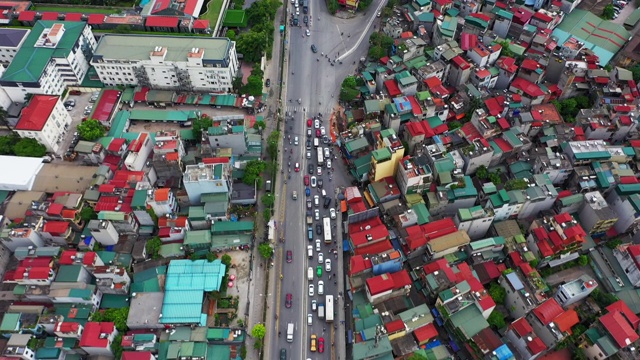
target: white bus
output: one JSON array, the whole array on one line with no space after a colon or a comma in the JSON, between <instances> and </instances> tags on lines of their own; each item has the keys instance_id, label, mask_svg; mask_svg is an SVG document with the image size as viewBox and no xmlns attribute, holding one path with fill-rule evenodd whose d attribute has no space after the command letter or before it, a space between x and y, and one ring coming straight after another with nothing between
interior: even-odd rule
<instances>
[{"instance_id":1,"label":"white bus","mask_svg":"<svg viewBox=\"0 0 640 360\"><path fill-rule=\"evenodd\" d=\"M323 218L324 238L324 242L327 243L331 243L332 241L331 222L329 217L325 217Z\"/></svg>"},{"instance_id":2,"label":"white bus","mask_svg":"<svg viewBox=\"0 0 640 360\"><path fill-rule=\"evenodd\" d=\"M323 166L324 162L323 155L323 151L321 147L318 147L317 150L317 158L318 166Z\"/></svg>"},{"instance_id":3,"label":"white bus","mask_svg":"<svg viewBox=\"0 0 640 360\"><path fill-rule=\"evenodd\" d=\"M327 322L333 322L334 318L334 305L333 301L334 301L333 295L326 295L325 310L325 317Z\"/></svg>"}]
</instances>

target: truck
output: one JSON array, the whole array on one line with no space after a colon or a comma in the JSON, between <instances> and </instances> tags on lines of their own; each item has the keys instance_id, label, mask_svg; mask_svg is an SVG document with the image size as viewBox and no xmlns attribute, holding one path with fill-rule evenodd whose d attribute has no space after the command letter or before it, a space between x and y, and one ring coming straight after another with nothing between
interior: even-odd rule
<instances>
[{"instance_id":1,"label":"truck","mask_svg":"<svg viewBox=\"0 0 640 360\"><path fill-rule=\"evenodd\" d=\"M323 318L325 317L325 307L324 303L319 303L318 306L318 317L322 319Z\"/></svg>"},{"instance_id":2,"label":"truck","mask_svg":"<svg viewBox=\"0 0 640 360\"><path fill-rule=\"evenodd\" d=\"M307 212L306 221L307 225L309 225L309 226L313 224L313 217L310 212Z\"/></svg>"},{"instance_id":3,"label":"truck","mask_svg":"<svg viewBox=\"0 0 640 360\"><path fill-rule=\"evenodd\" d=\"M324 161L323 152L322 148L319 147L317 150L317 162L318 166L322 167L324 165Z\"/></svg>"},{"instance_id":4,"label":"truck","mask_svg":"<svg viewBox=\"0 0 640 360\"><path fill-rule=\"evenodd\" d=\"M309 0L304 0L302 1L303 5L303 13L306 14L308 13L308 8Z\"/></svg>"},{"instance_id":5,"label":"truck","mask_svg":"<svg viewBox=\"0 0 640 360\"><path fill-rule=\"evenodd\" d=\"M333 322L334 318L334 302L333 295L326 295L326 299L325 303L326 307L326 313L325 318L326 316L326 322Z\"/></svg>"},{"instance_id":6,"label":"truck","mask_svg":"<svg viewBox=\"0 0 640 360\"><path fill-rule=\"evenodd\" d=\"M288 323L287 326L287 342L291 343L293 342L294 330L294 324L292 323Z\"/></svg>"}]
</instances>

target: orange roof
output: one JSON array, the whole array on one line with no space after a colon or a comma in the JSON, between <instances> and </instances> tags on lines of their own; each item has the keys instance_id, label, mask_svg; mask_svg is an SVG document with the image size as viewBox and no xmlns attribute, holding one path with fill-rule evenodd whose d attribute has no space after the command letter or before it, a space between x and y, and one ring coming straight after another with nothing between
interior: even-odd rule
<instances>
[{"instance_id":1,"label":"orange roof","mask_svg":"<svg viewBox=\"0 0 640 360\"><path fill-rule=\"evenodd\" d=\"M576 311L572 309L566 311L562 314L558 316L554 319L554 322L560 331L565 332L571 333L571 328L575 325L579 323L578 315Z\"/></svg>"},{"instance_id":2,"label":"orange roof","mask_svg":"<svg viewBox=\"0 0 640 360\"><path fill-rule=\"evenodd\" d=\"M165 155L165 159L168 161L175 161L179 159L179 155L178 152L170 152Z\"/></svg>"},{"instance_id":3,"label":"orange roof","mask_svg":"<svg viewBox=\"0 0 640 360\"><path fill-rule=\"evenodd\" d=\"M154 197L155 201L167 201L169 198L169 189L167 188L164 188L160 189L156 189Z\"/></svg>"}]
</instances>

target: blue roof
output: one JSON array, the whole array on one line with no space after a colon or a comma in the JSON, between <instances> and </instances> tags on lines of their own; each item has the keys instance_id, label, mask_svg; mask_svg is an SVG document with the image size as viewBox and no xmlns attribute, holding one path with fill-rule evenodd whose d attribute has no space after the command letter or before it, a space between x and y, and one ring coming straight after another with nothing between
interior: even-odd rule
<instances>
[{"instance_id":1,"label":"blue roof","mask_svg":"<svg viewBox=\"0 0 640 360\"><path fill-rule=\"evenodd\" d=\"M407 97L398 97L393 99L393 101L398 111L401 112L411 111L412 109L411 103Z\"/></svg>"},{"instance_id":2,"label":"blue roof","mask_svg":"<svg viewBox=\"0 0 640 360\"><path fill-rule=\"evenodd\" d=\"M165 286L165 295L163 303L161 323L191 323L206 324L206 314L202 314L202 305L204 296L204 292L215 291L219 291L225 272L226 266L218 259L212 262L205 260L199 260L193 261L187 259L183 260L174 260L170 262L166 275Z\"/></svg>"},{"instance_id":3,"label":"blue roof","mask_svg":"<svg viewBox=\"0 0 640 360\"><path fill-rule=\"evenodd\" d=\"M510 349L509 348L506 344L503 344L503 345L496 349L495 351L495 355L498 359L499 360L507 360L513 358L514 356Z\"/></svg>"},{"instance_id":4,"label":"blue roof","mask_svg":"<svg viewBox=\"0 0 640 360\"><path fill-rule=\"evenodd\" d=\"M524 286L517 274L518 273L513 272L506 275L506 276L508 280L516 291L524 288Z\"/></svg>"}]
</instances>

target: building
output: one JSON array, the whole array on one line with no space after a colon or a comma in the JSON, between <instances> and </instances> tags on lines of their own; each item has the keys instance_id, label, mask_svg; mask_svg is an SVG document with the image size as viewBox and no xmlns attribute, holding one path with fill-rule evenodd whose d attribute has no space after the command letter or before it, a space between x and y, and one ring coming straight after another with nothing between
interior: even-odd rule
<instances>
[{"instance_id":1,"label":"building","mask_svg":"<svg viewBox=\"0 0 640 360\"><path fill-rule=\"evenodd\" d=\"M113 352L111 346L118 333L115 327L115 324L111 322L86 322L84 331L80 340L79 346L90 356L113 356Z\"/></svg>"},{"instance_id":2,"label":"building","mask_svg":"<svg viewBox=\"0 0 640 360\"><path fill-rule=\"evenodd\" d=\"M31 31L27 29L23 29L3 28L0 31L0 64L6 68L13 60L16 54L20 49Z\"/></svg>"},{"instance_id":3,"label":"building","mask_svg":"<svg viewBox=\"0 0 640 360\"><path fill-rule=\"evenodd\" d=\"M107 86L144 86L156 89L167 89L221 93L230 92L232 88L232 83L238 72L238 64L235 43L226 38L191 37L146 35L127 35L107 34L101 38L91 61L101 81Z\"/></svg>"},{"instance_id":4,"label":"building","mask_svg":"<svg viewBox=\"0 0 640 360\"><path fill-rule=\"evenodd\" d=\"M98 266L93 269L93 274L96 279L96 284L99 290L104 294L110 294L129 295L129 288L131 280L125 268L121 266Z\"/></svg>"},{"instance_id":5,"label":"building","mask_svg":"<svg viewBox=\"0 0 640 360\"><path fill-rule=\"evenodd\" d=\"M151 153L154 147L153 141L148 133L139 133L138 137L130 143L127 149L128 153L125 159L124 164L127 170L132 171L142 171L145 167Z\"/></svg>"},{"instance_id":6,"label":"building","mask_svg":"<svg viewBox=\"0 0 640 360\"><path fill-rule=\"evenodd\" d=\"M585 199L578 214L579 219L582 226L585 231L592 235L597 235L605 233L618 221L618 216L610 207L599 191L585 193Z\"/></svg>"},{"instance_id":7,"label":"building","mask_svg":"<svg viewBox=\"0 0 640 360\"><path fill-rule=\"evenodd\" d=\"M531 325L536 334L540 337L547 347L551 348L571 333L571 328L580 322L576 311L572 309L564 311L553 297L540 305L526 315L526 319Z\"/></svg>"},{"instance_id":8,"label":"building","mask_svg":"<svg viewBox=\"0 0 640 360\"><path fill-rule=\"evenodd\" d=\"M493 223L494 215L491 208L484 209L480 206L476 206L466 209L459 209L454 217L454 222L459 230L465 230L471 240L477 240L483 238Z\"/></svg>"},{"instance_id":9,"label":"building","mask_svg":"<svg viewBox=\"0 0 640 360\"><path fill-rule=\"evenodd\" d=\"M15 56L14 60L0 78L0 84L14 102L23 103L27 94L61 95L69 86L80 85L89 69L89 61L96 46L96 42L90 27L86 22L37 21Z\"/></svg>"},{"instance_id":10,"label":"building","mask_svg":"<svg viewBox=\"0 0 640 360\"><path fill-rule=\"evenodd\" d=\"M375 305L398 296L407 296L410 290L412 281L407 271L402 269L401 271L394 273L387 273L367 279L365 287L366 295L369 303Z\"/></svg>"},{"instance_id":11,"label":"building","mask_svg":"<svg viewBox=\"0 0 640 360\"><path fill-rule=\"evenodd\" d=\"M510 342L522 359L532 360L543 354L547 347L541 339L536 335L528 321L524 318L519 318L519 319L510 324L505 334L505 336Z\"/></svg>"},{"instance_id":12,"label":"building","mask_svg":"<svg viewBox=\"0 0 640 360\"><path fill-rule=\"evenodd\" d=\"M87 226L91 233L91 236L98 242L103 245L108 246L117 244L119 240L119 236L118 232L115 227L111 221L101 220L91 220Z\"/></svg>"},{"instance_id":13,"label":"building","mask_svg":"<svg viewBox=\"0 0 640 360\"><path fill-rule=\"evenodd\" d=\"M625 244L617 247L613 252L613 254L618 261L621 268L623 269L626 276L630 282L635 287L640 287L640 245L634 245Z\"/></svg>"},{"instance_id":14,"label":"building","mask_svg":"<svg viewBox=\"0 0 640 360\"><path fill-rule=\"evenodd\" d=\"M250 121L246 121L243 116L232 118L225 116L223 120L213 119L212 126L207 129L206 134L208 138L208 144L213 148L230 148L233 155L242 155L246 153L248 149L247 138L248 136L246 127L249 126Z\"/></svg>"},{"instance_id":15,"label":"building","mask_svg":"<svg viewBox=\"0 0 640 360\"><path fill-rule=\"evenodd\" d=\"M546 299L544 295L524 277L517 271L513 271L513 272L501 275L497 282L506 290L505 306L513 318L519 318L524 316L535 308L538 304Z\"/></svg>"},{"instance_id":16,"label":"building","mask_svg":"<svg viewBox=\"0 0 640 360\"><path fill-rule=\"evenodd\" d=\"M567 308L568 306L584 299L598 286L596 281L586 275L582 275L580 278L570 281L559 286L554 296L556 300L562 307Z\"/></svg>"},{"instance_id":17,"label":"building","mask_svg":"<svg viewBox=\"0 0 640 360\"><path fill-rule=\"evenodd\" d=\"M426 191L428 191L433 179L433 174L428 164L428 159L423 155L412 157L407 156L400 160L396 176L396 181L398 188L402 194L406 195L413 194L422 194Z\"/></svg>"},{"instance_id":18,"label":"building","mask_svg":"<svg viewBox=\"0 0 640 360\"><path fill-rule=\"evenodd\" d=\"M173 214L178 212L178 206L177 201L172 191L168 188L162 188L160 189L152 190L148 190L147 205L151 207L156 215L160 217L164 216L168 214Z\"/></svg>"},{"instance_id":19,"label":"building","mask_svg":"<svg viewBox=\"0 0 640 360\"><path fill-rule=\"evenodd\" d=\"M64 132L70 125L72 120L61 101L59 96L41 95L34 95L22 111L18 121L14 129L19 136L23 138L33 138L46 147L49 152L57 153L60 149L60 143L64 136Z\"/></svg>"},{"instance_id":20,"label":"building","mask_svg":"<svg viewBox=\"0 0 640 360\"><path fill-rule=\"evenodd\" d=\"M586 241L586 234L578 222L569 213L564 213L556 215L534 220L529 230L529 235L527 238L527 244L529 249L539 261L539 266L547 266L554 267L575 259L579 256L579 252L582 248L582 244Z\"/></svg>"},{"instance_id":21,"label":"building","mask_svg":"<svg viewBox=\"0 0 640 360\"><path fill-rule=\"evenodd\" d=\"M140 13L144 16L174 16L197 19L201 11L204 1L202 0L188 0L184 1L174 0L153 0L147 2Z\"/></svg>"},{"instance_id":22,"label":"building","mask_svg":"<svg viewBox=\"0 0 640 360\"><path fill-rule=\"evenodd\" d=\"M638 339L638 326L640 322L640 318L633 312L623 300L618 301L606 307L607 313L599 317L596 325L587 330L586 334L590 342L585 345L584 352L589 359L604 359L612 356L622 349L632 352L636 351L634 348Z\"/></svg>"},{"instance_id":23,"label":"building","mask_svg":"<svg viewBox=\"0 0 640 360\"><path fill-rule=\"evenodd\" d=\"M152 165L156 172L158 186L163 187L179 188L182 180L182 159L185 154L184 146L178 131L172 130L156 131L155 138L155 145L153 151Z\"/></svg>"},{"instance_id":24,"label":"building","mask_svg":"<svg viewBox=\"0 0 640 360\"><path fill-rule=\"evenodd\" d=\"M202 195L212 193L222 193L226 194L230 197L232 186L231 167L228 162L225 163L213 163L209 164L201 163L197 165L187 165L183 177L183 182L191 204L194 205L200 204Z\"/></svg>"},{"instance_id":25,"label":"building","mask_svg":"<svg viewBox=\"0 0 640 360\"><path fill-rule=\"evenodd\" d=\"M618 184L615 189L615 191L610 192L606 199L608 204L618 216L618 221L613 225L617 233L622 234L637 229L640 225L640 216L636 215L640 212L640 194L638 194L638 190L640 187L638 184Z\"/></svg>"}]
</instances>

